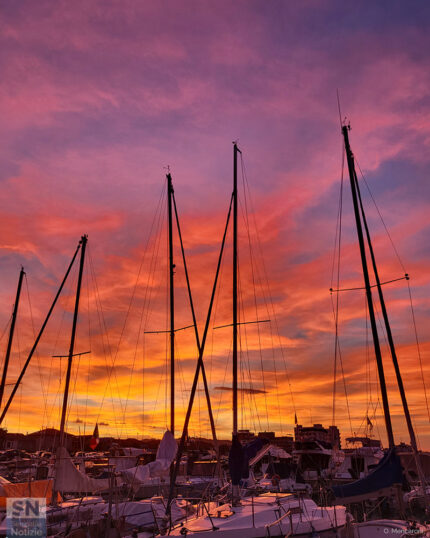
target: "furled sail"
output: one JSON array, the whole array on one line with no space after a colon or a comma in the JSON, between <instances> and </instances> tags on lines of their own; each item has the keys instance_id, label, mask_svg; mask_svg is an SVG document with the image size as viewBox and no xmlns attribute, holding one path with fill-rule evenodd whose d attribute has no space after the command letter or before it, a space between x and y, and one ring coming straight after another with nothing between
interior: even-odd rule
<instances>
[{"instance_id":1,"label":"furled sail","mask_svg":"<svg viewBox=\"0 0 430 538\"><path fill-rule=\"evenodd\" d=\"M333 486L332 490L336 498L336 502L342 504L361 501L376 496L382 496L386 494L389 489L396 485L403 484L403 472L399 456L396 453L393 447L387 453L380 461L376 467L364 478L345 485Z\"/></svg>"},{"instance_id":2,"label":"furled sail","mask_svg":"<svg viewBox=\"0 0 430 538\"><path fill-rule=\"evenodd\" d=\"M156 456L156 460L145 465L142 465L125 470L122 473L123 479L132 484L138 485L150 481L149 479L167 476L169 471L170 466L176 455L178 447L174 437L170 431L166 431L159 445Z\"/></svg>"}]
</instances>

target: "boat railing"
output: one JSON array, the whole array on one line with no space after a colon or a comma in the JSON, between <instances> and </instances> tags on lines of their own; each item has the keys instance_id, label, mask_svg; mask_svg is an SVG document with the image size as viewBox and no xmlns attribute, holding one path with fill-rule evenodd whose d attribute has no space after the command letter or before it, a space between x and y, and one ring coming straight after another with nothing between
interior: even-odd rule
<instances>
[{"instance_id":1,"label":"boat railing","mask_svg":"<svg viewBox=\"0 0 430 538\"><path fill-rule=\"evenodd\" d=\"M206 512L214 530L217 530L217 528L213 523L210 513L209 513L207 505L211 503L211 502L215 502L219 503L219 499L213 501L209 498L205 499L198 497L193 498L191 497L186 497L188 502L195 506L195 512L190 512L187 506L185 512L185 517L179 524L181 526L187 523L189 515L191 515L194 517L199 517L203 516ZM169 520L169 532L174 528L178 526L178 523L174 523L172 520L172 511L170 511ZM177 499L173 498L171 502L172 505Z\"/></svg>"},{"instance_id":2,"label":"boat railing","mask_svg":"<svg viewBox=\"0 0 430 538\"><path fill-rule=\"evenodd\" d=\"M303 512L301 506L291 508L285 513L276 520L271 523L265 525L266 533L266 538L270 538L271 535L270 530L271 528L279 525L279 528L282 534L282 529L281 525L284 519L288 518L290 525L290 532L293 532L293 528L292 517L295 514L302 514Z\"/></svg>"}]
</instances>

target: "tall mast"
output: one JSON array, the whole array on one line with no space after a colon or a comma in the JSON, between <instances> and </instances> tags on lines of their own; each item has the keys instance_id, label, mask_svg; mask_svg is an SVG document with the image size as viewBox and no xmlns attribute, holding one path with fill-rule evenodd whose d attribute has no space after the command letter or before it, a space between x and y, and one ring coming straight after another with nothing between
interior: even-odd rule
<instances>
[{"instance_id":1,"label":"tall mast","mask_svg":"<svg viewBox=\"0 0 430 538\"><path fill-rule=\"evenodd\" d=\"M381 309L382 313L391 355L395 371L405 417L408 429L410 440L419 477L423 487L423 493L425 498L426 510L428 512L428 498L425 486L425 477L420 458L415 434L410 413L399 365L393 337L384 298L382 287L377 267L374 251L362 201L357 177L355 177L355 182L359 200L361 213L366 233L366 237L372 262L372 266L375 277Z\"/></svg>"},{"instance_id":2,"label":"tall mast","mask_svg":"<svg viewBox=\"0 0 430 538\"><path fill-rule=\"evenodd\" d=\"M197 386L200 369L204 372L203 356L214 302L217 285L224 249L231 213L233 199L232 195L221 246L210 302L207 316L202 338L201 344L198 345L199 353L197 368L195 372L194 378L190 394L190 397L181 438L176 458L176 462L171 476L169 496L166 509L166 515L170 514L174 490L174 485L179 468L182 454L184 449L186 436L188 433L188 427L194 400ZM208 398L208 409L210 409L210 401ZM196 330L196 336L198 340L198 333ZM194 320L194 310L192 307L193 315ZM178 226L179 235L181 234ZM212 419L211 424L212 427Z\"/></svg>"},{"instance_id":3,"label":"tall mast","mask_svg":"<svg viewBox=\"0 0 430 538\"><path fill-rule=\"evenodd\" d=\"M8 368L9 362L13 339L15 326L18 310L18 308L21 290L23 278L25 274L23 267L21 267L18 284L15 302L12 317L7 348L3 369L2 377L0 387L0 409L2 403Z\"/></svg>"},{"instance_id":4,"label":"tall mast","mask_svg":"<svg viewBox=\"0 0 430 538\"><path fill-rule=\"evenodd\" d=\"M344 125L342 128L348 165L351 189L359 244L364 278L367 302L377 364L384 414L389 446L394 448L394 440L388 400L384 370L377 328L372 296L363 235L362 225L360 215L359 204L356 185L357 185L354 157L350 147L348 133L348 126Z\"/></svg>"},{"instance_id":5,"label":"tall mast","mask_svg":"<svg viewBox=\"0 0 430 538\"><path fill-rule=\"evenodd\" d=\"M173 226L172 203L173 192L172 179L170 172L166 176L167 180L168 198L168 229L169 251L169 282L170 304L170 397L170 430L173 435L175 434L175 351L175 341L174 343L175 331L174 304L174 273L175 265L173 261Z\"/></svg>"},{"instance_id":6,"label":"tall mast","mask_svg":"<svg viewBox=\"0 0 430 538\"><path fill-rule=\"evenodd\" d=\"M184 269L187 285L190 305L195 333L197 347L200 355L201 345L199 335L193 300L191 290L189 277L181 231L178 213L177 210L174 192L172 194L172 198L178 233L182 256L184 267ZM209 416L214 444L216 449L217 457L219 457L219 448L216 434L215 423L212 410L210 396L203 359L198 361L197 370L201 369ZM231 209L231 202L230 204L230 211Z\"/></svg>"},{"instance_id":7,"label":"tall mast","mask_svg":"<svg viewBox=\"0 0 430 538\"><path fill-rule=\"evenodd\" d=\"M238 315L238 306L237 302L238 290L237 282L238 280L237 242L238 222L237 177L237 157L239 150L235 141L234 143L233 181L233 267L233 347L232 351L233 373L232 391L233 395L233 436L236 436L238 432L238 383L237 360L237 345L238 333L237 329Z\"/></svg>"},{"instance_id":8,"label":"tall mast","mask_svg":"<svg viewBox=\"0 0 430 538\"><path fill-rule=\"evenodd\" d=\"M67 408L69 388L70 384L71 372L75 341L79 306L80 295L82 280L84 264L86 246L88 239L85 234L81 239L81 253L79 271L77 286L75 302L73 322L69 352L68 361L68 365L66 377L61 419L60 428L60 446L65 446L65 424Z\"/></svg>"},{"instance_id":9,"label":"tall mast","mask_svg":"<svg viewBox=\"0 0 430 538\"><path fill-rule=\"evenodd\" d=\"M43 334L45 328L66 282L81 245L81 240L76 249L72 259L68 267L65 275L62 281L45 319L26 360L19 376L6 403L4 409L1 411L0 420L1 425L5 417L22 380L29 365L32 357Z\"/></svg>"}]
</instances>

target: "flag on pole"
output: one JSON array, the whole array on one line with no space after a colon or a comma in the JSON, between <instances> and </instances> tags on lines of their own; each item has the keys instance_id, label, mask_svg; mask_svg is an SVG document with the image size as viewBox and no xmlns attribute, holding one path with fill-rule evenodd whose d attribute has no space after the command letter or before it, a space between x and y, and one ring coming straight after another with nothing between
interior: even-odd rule
<instances>
[{"instance_id":1,"label":"flag on pole","mask_svg":"<svg viewBox=\"0 0 430 538\"><path fill-rule=\"evenodd\" d=\"M297 416L295 412L295 425L299 424L298 423Z\"/></svg>"},{"instance_id":2,"label":"flag on pole","mask_svg":"<svg viewBox=\"0 0 430 538\"><path fill-rule=\"evenodd\" d=\"M371 421L367 415L366 420L367 418L367 425L371 428L369 429L373 429L373 425Z\"/></svg>"},{"instance_id":3,"label":"flag on pole","mask_svg":"<svg viewBox=\"0 0 430 538\"><path fill-rule=\"evenodd\" d=\"M92 437L91 437L89 445L92 450L95 450L98 445L100 440L99 435L98 425L97 423L94 429Z\"/></svg>"}]
</instances>

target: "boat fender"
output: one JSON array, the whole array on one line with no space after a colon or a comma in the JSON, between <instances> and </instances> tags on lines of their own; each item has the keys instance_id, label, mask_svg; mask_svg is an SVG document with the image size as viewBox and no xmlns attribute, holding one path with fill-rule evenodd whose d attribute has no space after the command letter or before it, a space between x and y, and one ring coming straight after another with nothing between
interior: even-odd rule
<instances>
[{"instance_id":1,"label":"boat fender","mask_svg":"<svg viewBox=\"0 0 430 538\"><path fill-rule=\"evenodd\" d=\"M188 533L188 529L186 527L182 527L180 531L180 534L184 536L186 536Z\"/></svg>"}]
</instances>

